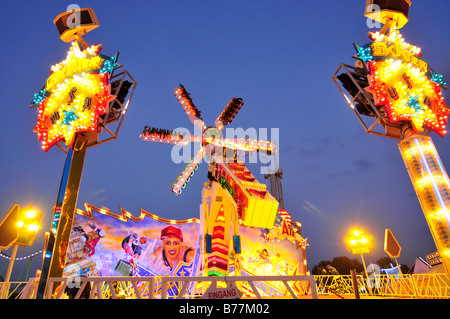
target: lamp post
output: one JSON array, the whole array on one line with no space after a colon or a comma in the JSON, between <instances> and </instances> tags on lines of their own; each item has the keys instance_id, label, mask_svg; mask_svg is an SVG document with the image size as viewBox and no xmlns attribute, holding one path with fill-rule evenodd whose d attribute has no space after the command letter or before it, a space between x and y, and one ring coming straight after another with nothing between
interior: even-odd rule
<instances>
[{"instance_id":1,"label":"lamp post","mask_svg":"<svg viewBox=\"0 0 450 319\"><path fill-rule=\"evenodd\" d=\"M20 208L17 204L18 211L16 224L15 225L17 233L17 238L13 244L12 252L5 277L5 286L1 294L2 299L6 298L9 290L9 283L13 267L15 261L16 255L19 245L23 247L32 245L39 229L43 214L34 210L30 205L27 209Z\"/></svg>"},{"instance_id":2,"label":"lamp post","mask_svg":"<svg viewBox=\"0 0 450 319\"><path fill-rule=\"evenodd\" d=\"M365 233L363 230L354 230L350 231L344 239L344 241L347 245L347 247L352 254L355 255L359 254L361 257L366 277L369 278L366 267L363 254L369 254L373 246L372 242L373 238L371 235Z\"/></svg>"}]
</instances>

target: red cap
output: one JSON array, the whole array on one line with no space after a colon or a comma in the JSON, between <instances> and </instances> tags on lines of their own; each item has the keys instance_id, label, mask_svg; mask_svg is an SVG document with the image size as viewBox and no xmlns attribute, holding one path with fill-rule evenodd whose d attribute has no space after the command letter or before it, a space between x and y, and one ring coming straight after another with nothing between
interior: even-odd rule
<instances>
[{"instance_id":1,"label":"red cap","mask_svg":"<svg viewBox=\"0 0 450 319\"><path fill-rule=\"evenodd\" d=\"M174 237L180 239L182 242L183 240L183 235L180 229L176 228L172 226L169 226L161 230L161 239L172 237Z\"/></svg>"}]
</instances>

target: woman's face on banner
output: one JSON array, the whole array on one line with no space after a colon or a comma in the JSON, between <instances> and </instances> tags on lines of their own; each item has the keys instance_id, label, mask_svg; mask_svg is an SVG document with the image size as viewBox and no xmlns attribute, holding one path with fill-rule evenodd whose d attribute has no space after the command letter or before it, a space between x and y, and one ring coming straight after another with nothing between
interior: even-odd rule
<instances>
[{"instance_id":1,"label":"woman's face on banner","mask_svg":"<svg viewBox=\"0 0 450 319\"><path fill-rule=\"evenodd\" d=\"M170 259L175 259L179 254L181 246L181 240L177 238L167 238L163 240L164 249L168 254L167 258L168 257L172 258Z\"/></svg>"}]
</instances>

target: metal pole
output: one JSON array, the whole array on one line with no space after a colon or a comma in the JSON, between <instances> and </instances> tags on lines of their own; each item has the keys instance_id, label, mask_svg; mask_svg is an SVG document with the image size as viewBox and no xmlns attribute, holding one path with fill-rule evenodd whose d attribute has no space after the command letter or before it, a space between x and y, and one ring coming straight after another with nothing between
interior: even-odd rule
<instances>
[{"instance_id":1,"label":"metal pole","mask_svg":"<svg viewBox=\"0 0 450 319\"><path fill-rule=\"evenodd\" d=\"M275 174L277 182L278 190L278 198L281 210L285 210L283 196L282 188L281 184L282 172L278 171Z\"/></svg>"},{"instance_id":2,"label":"metal pole","mask_svg":"<svg viewBox=\"0 0 450 319\"><path fill-rule=\"evenodd\" d=\"M19 244L18 243L14 243L10 259L4 281L5 284L3 288L2 297L1 299L7 299L8 297L9 290L10 284L10 279L14 263Z\"/></svg>"},{"instance_id":3,"label":"metal pole","mask_svg":"<svg viewBox=\"0 0 450 319\"><path fill-rule=\"evenodd\" d=\"M397 260L397 258L395 258L395 261L400 274L402 274L402 272Z\"/></svg>"},{"instance_id":4,"label":"metal pole","mask_svg":"<svg viewBox=\"0 0 450 319\"><path fill-rule=\"evenodd\" d=\"M48 278L53 277L62 277L63 275L66 258L66 253L72 226L83 168L87 145L87 140L78 133L72 146L68 150L58 195L55 207L51 229L46 250L44 254L44 260L39 283L36 299L43 299L45 296Z\"/></svg>"},{"instance_id":5,"label":"metal pole","mask_svg":"<svg viewBox=\"0 0 450 319\"><path fill-rule=\"evenodd\" d=\"M12 252L11 253L11 260L9 261L8 268L6 271L5 280L6 283L8 283L11 276L12 269L14 265L14 260L15 262L17 252L17 248L19 248L19 244L18 243L14 243Z\"/></svg>"},{"instance_id":6,"label":"metal pole","mask_svg":"<svg viewBox=\"0 0 450 319\"><path fill-rule=\"evenodd\" d=\"M366 267L364 258L362 252L361 255L360 253L361 257L365 273L366 277L369 278L368 275L368 273Z\"/></svg>"},{"instance_id":7,"label":"metal pole","mask_svg":"<svg viewBox=\"0 0 450 319\"><path fill-rule=\"evenodd\" d=\"M372 295L372 289L370 285L368 284L369 282L369 278L365 263L365 261L362 253L360 253L365 273L366 277L366 284L368 288L371 295Z\"/></svg>"},{"instance_id":8,"label":"metal pole","mask_svg":"<svg viewBox=\"0 0 450 319\"><path fill-rule=\"evenodd\" d=\"M19 244L18 243L14 243L13 246L10 262L9 262L7 270L5 277L5 283L9 283L15 259Z\"/></svg>"}]
</instances>

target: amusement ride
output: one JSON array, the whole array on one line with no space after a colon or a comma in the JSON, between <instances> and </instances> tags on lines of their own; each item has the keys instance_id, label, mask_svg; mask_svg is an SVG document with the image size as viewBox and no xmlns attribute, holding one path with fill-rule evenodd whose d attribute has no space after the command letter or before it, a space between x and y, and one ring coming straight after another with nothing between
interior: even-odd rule
<instances>
[{"instance_id":1,"label":"amusement ride","mask_svg":"<svg viewBox=\"0 0 450 319\"><path fill-rule=\"evenodd\" d=\"M202 188L198 219L169 220L142 210L138 218L121 208L119 214L85 203L86 211L76 208L84 161L87 149L116 139L131 102L137 83L128 71L116 72L123 66L118 63L119 53L111 56L102 54L102 44L87 45L85 35L100 25L93 9L76 7L60 14L53 20L62 41L70 44L66 59L52 66L44 86L35 94L30 107L37 110L37 123L34 129L45 153L55 145L67 154L49 231L46 235L42 266L39 276L28 282L22 294L23 298L60 298L65 295L74 298L108 295L108 298L182 298L187 291L192 298L227 298L276 296L296 298L300 295L316 297L323 283L307 272L306 255L307 239L302 237L300 223L293 221L285 208L281 186L282 172L277 167L264 176L270 183L270 190L253 175L240 155L257 153L277 158L277 145L273 142L241 137L228 138L223 132L244 105L243 98L233 97L211 126L207 126L186 88L181 83L173 93L196 130L194 134L145 126L139 137L142 141L166 144L176 147L188 147L196 142L197 150L170 188L175 195L181 195L203 160L208 164L207 180ZM420 48L406 42L399 30L407 24L411 0L367 0L364 16L379 23L381 30L368 32L370 42L361 46L355 44L354 65L341 64L333 75L332 79L366 132L396 140L446 272L450 279L450 181L429 133L434 132L442 137L446 135L449 110L441 92L447 88L442 75L433 70L423 58ZM14 248L10 261L6 274L8 282L18 245L31 245L43 214L14 205L0 223L0 249ZM354 231L345 240L353 254L368 254L372 248L367 236L362 239L360 232ZM373 291L353 273L351 286L356 297L360 292L371 295ZM0 298L9 298L9 286L3 285L0 290ZM290 255L295 264L288 265L281 254ZM396 258L402 249L394 244L396 252L388 253ZM324 289L343 299L328 286ZM119 238L113 249L110 242ZM245 265L254 265L252 271Z\"/></svg>"}]
</instances>

